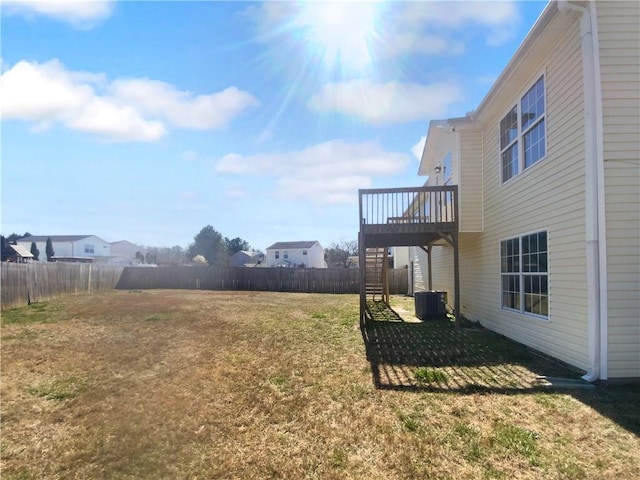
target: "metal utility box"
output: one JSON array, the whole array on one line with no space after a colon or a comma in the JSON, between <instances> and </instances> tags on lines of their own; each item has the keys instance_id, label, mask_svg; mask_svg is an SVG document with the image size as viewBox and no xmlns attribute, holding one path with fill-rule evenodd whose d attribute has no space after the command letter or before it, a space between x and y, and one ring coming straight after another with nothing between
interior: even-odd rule
<instances>
[{"instance_id":1,"label":"metal utility box","mask_svg":"<svg viewBox=\"0 0 640 480\"><path fill-rule=\"evenodd\" d=\"M415 292L414 296L415 300L415 314L417 318L423 320L429 317L446 315L447 292L441 291L421 291L419 292Z\"/></svg>"}]
</instances>

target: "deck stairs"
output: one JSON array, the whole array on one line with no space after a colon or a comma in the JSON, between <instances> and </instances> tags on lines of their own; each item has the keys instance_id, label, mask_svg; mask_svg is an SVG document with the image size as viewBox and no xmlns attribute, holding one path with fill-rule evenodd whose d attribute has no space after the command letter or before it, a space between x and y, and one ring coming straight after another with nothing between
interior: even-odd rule
<instances>
[{"instance_id":1,"label":"deck stairs","mask_svg":"<svg viewBox=\"0 0 640 480\"><path fill-rule=\"evenodd\" d=\"M387 270L388 268L388 248L367 248L365 255L365 291L367 300L378 301L382 301L389 304L389 290Z\"/></svg>"}]
</instances>

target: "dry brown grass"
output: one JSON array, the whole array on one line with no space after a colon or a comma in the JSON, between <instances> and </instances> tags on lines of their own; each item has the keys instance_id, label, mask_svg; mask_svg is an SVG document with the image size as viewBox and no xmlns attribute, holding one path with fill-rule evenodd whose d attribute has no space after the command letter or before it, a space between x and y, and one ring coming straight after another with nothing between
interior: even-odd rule
<instances>
[{"instance_id":1,"label":"dry brown grass","mask_svg":"<svg viewBox=\"0 0 640 480\"><path fill-rule=\"evenodd\" d=\"M537 392L510 394L487 391L479 393L385 390L375 389L358 325L357 296L197 291L114 292L71 297L3 314L1 388L2 398L1 479L263 479L337 479L492 478L625 479L640 478L639 437L597 412L598 398L586 403L567 393Z\"/></svg>"}]
</instances>

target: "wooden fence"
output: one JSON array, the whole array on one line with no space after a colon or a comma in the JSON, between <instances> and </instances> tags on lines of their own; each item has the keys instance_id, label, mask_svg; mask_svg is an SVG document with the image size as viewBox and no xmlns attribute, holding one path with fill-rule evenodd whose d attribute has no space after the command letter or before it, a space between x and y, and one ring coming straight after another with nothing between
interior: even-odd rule
<instances>
[{"instance_id":1,"label":"wooden fence","mask_svg":"<svg viewBox=\"0 0 640 480\"><path fill-rule=\"evenodd\" d=\"M142 289L190 289L268 291L313 293L359 293L359 280L358 269L298 269L276 268L253 268L185 267L170 267L148 268L125 267L116 288L129 290ZM407 269L389 270L390 294L406 294L408 289Z\"/></svg>"},{"instance_id":2,"label":"wooden fence","mask_svg":"<svg viewBox=\"0 0 640 480\"><path fill-rule=\"evenodd\" d=\"M9 263L3 262L0 269L1 310L5 310L43 301L71 293L88 292L114 289L121 275L123 267L108 266L88 264L56 263L44 263L37 262L26 264Z\"/></svg>"},{"instance_id":3,"label":"wooden fence","mask_svg":"<svg viewBox=\"0 0 640 480\"><path fill-rule=\"evenodd\" d=\"M130 290L157 289L189 289L266 291L318 293L359 293L359 280L358 269L305 269L259 268L175 267L144 268L140 267L119 267L90 264L45 263L16 264L3 262L0 269L1 310L6 310L72 293L117 289ZM406 294L408 289L407 269L389 270L389 285L391 294Z\"/></svg>"}]
</instances>

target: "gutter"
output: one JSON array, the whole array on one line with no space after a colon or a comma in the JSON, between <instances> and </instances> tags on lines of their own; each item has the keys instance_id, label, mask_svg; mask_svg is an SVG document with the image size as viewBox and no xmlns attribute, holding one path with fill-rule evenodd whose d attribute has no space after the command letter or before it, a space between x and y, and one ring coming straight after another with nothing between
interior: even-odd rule
<instances>
[{"instance_id":1,"label":"gutter","mask_svg":"<svg viewBox=\"0 0 640 480\"><path fill-rule=\"evenodd\" d=\"M595 2L587 2L583 7L564 0L557 0L558 10L563 13L576 12L581 13L580 27L583 73L585 134L585 212L587 269L588 371L582 378L590 382L607 379L607 328L608 322L607 309L606 235L605 212L602 100L596 9Z\"/></svg>"}]
</instances>

